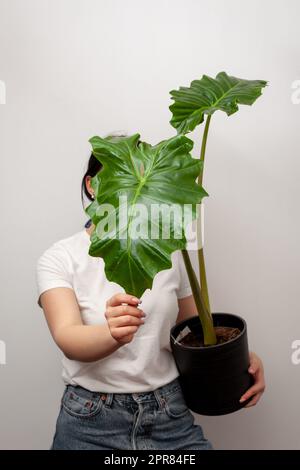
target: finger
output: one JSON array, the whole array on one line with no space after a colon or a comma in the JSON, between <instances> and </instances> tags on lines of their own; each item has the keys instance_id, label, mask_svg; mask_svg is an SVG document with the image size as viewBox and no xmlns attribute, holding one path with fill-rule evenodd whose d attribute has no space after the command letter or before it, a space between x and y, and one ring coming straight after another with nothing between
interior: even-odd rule
<instances>
[{"instance_id":1,"label":"finger","mask_svg":"<svg viewBox=\"0 0 300 470\"><path fill-rule=\"evenodd\" d=\"M123 305L125 306L112 307L108 307L105 313L106 318L110 318L115 317L126 315L131 315L136 317L140 317L145 316L145 314L142 310L128 305Z\"/></svg>"},{"instance_id":2,"label":"finger","mask_svg":"<svg viewBox=\"0 0 300 470\"><path fill-rule=\"evenodd\" d=\"M259 367L257 371L255 372L254 377L254 385L257 386L260 390L258 391L264 391L265 387L265 385L264 372L262 367Z\"/></svg>"},{"instance_id":3,"label":"finger","mask_svg":"<svg viewBox=\"0 0 300 470\"><path fill-rule=\"evenodd\" d=\"M245 408L251 407L256 405L260 399L262 395L262 393L257 393L250 402L245 405Z\"/></svg>"},{"instance_id":4,"label":"finger","mask_svg":"<svg viewBox=\"0 0 300 470\"><path fill-rule=\"evenodd\" d=\"M117 328L134 325L139 326L145 322L146 321L142 318L138 318L133 316L127 315L123 315L125 316L114 317L110 318L109 323L111 328Z\"/></svg>"},{"instance_id":5,"label":"finger","mask_svg":"<svg viewBox=\"0 0 300 470\"><path fill-rule=\"evenodd\" d=\"M119 294L116 294L108 300L106 305L109 306L113 307L114 306L118 306L123 303L125 303L131 305L136 305L142 302L141 301L141 300L134 296L127 294L121 293L117 293Z\"/></svg>"},{"instance_id":6,"label":"finger","mask_svg":"<svg viewBox=\"0 0 300 470\"><path fill-rule=\"evenodd\" d=\"M260 392L261 392L261 390L262 384L258 383L260 384L255 384L246 391L244 395L243 394L239 401L242 403L243 402L250 398L252 396Z\"/></svg>"},{"instance_id":7,"label":"finger","mask_svg":"<svg viewBox=\"0 0 300 470\"><path fill-rule=\"evenodd\" d=\"M257 371L256 374L256 380L257 382L260 381L264 382L264 371L263 367L260 366Z\"/></svg>"},{"instance_id":8,"label":"finger","mask_svg":"<svg viewBox=\"0 0 300 470\"><path fill-rule=\"evenodd\" d=\"M135 334L138 329L138 327L136 326L125 326L127 327L117 328L112 330L111 333L114 338L118 340L119 340L129 335Z\"/></svg>"},{"instance_id":9,"label":"finger","mask_svg":"<svg viewBox=\"0 0 300 470\"><path fill-rule=\"evenodd\" d=\"M261 365L260 361L258 357L255 353L251 352L250 355L250 364L248 370L251 374L255 374L259 369Z\"/></svg>"},{"instance_id":10,"label":"finger","mask_svg":"<svg viewBox=\"0 0 300 470\"><path fill-rule=\"evenodd\" d=\"M260 365L258 361L255 359L253 359L250 363L250 365L248 369L248 372L253 375L255 375L259 370L259 365Z\"/></svg>"}]
</instances>

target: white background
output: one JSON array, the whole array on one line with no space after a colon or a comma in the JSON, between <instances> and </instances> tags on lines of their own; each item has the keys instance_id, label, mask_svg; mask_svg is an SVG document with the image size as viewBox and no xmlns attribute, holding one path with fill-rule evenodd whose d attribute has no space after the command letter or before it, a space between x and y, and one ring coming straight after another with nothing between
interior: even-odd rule
<instances>
[{"instance_id":1,"label":"white background","mask_svg":"<svg viewBox=\"0 0 300 470\"><path fill-rule=\"evenodd\" d=\"M60 377L60 353L52 341L41 310L36 303L35 266L38 256L54 242L80 230L86 220L80 201L80 184L90 151L88 140L94 134L104 135L112 131L140 132L143 139L153 144L176 133L169 123L169 91L206 74L213 76L221 70L242 78L269 80L269 86L253 108L245 107L229 118L221 112L213 116L209 138L204 184L210 196L206 203L205 243L210 291L213 310L237 313L248 322L250 348L260 354L265 363L267 386L264 398L257 407L224 417L197 417L216 449L299 449L299 415L300 366L291 363L291 343L300 337L299 302L299 148L300 105L291 103L292 83L300 78L299 45L300 2L296 0L223 0L151 0L0 0L0 79L6 83L6 105L0 105L1 199L1 304L0 339L6 343L8 364L0 366L0 448L5 449L45 449L50 446L63 386ZM194 156L198 154L201 129L193 135L197 141Z\"/></svg>"}]
</instances>

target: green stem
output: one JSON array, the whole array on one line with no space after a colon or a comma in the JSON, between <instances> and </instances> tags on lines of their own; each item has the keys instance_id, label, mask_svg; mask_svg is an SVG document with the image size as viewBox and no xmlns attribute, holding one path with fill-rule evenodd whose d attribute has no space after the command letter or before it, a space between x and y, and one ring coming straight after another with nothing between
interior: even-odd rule
<instances>
[{"instance_id":1,"label":"green stem","mask_svg":"<svg viewBox=\"0 0 300 470\"><path fill-rule=\"evenodd\" d=\"M211 311L209 297L207 282L204 254L203 248L200 248L198 251L199 273L200 271L200 281L201 289L204 301L207 309L210 315L211 315Z\"/></svg>"},{"instance_id":2,"label":"green stem","mask_svg":"<svg viewBox=\"0 0 300 470\"><path fill-rule=\"evenodd\" d=\"M201 151L200 156L200 160L203 164L202 169L202 171L198 179L198 184L201 185L202 185L203 180L204 166L205 156L207 140L208 133L211 117L211 115L208 115L206 120L205 127L202 140Z\"/></svg>"},{"instance_id":3,"label":"green stem","mask_svg":"<svg viewBox=\"0 0 300 470\"><path fill-rule=\"evenodd\" d=\"M203 298L198 280L192 265L187 250L182 250L182 254L187 272L192 290L193 295L202 327L203 332L204 344L207 345L213 345L217 342L214 328L212 318L206 307L205 302Z\"/></svg>"},{"instance_id":4,"label":"green stem","mask_svg":"<svg viewBox=\"0 0 300 470\"><path fill-rule=\"evenodd\" d=\"M204 301L209 315L211 315L211 311L210 306L208 289L206 273L203 247L198 249L198 255L199 269L201 289ZM202 186L204 170L204 165L206 148L208 132L211 118L211 115L208 115L206 121L202 141L200 157L200 161L202 162L202 169L201 173L198 178L198 185ZM202 236L199 233L198 236Z\"/></svg>"}]
</instances>

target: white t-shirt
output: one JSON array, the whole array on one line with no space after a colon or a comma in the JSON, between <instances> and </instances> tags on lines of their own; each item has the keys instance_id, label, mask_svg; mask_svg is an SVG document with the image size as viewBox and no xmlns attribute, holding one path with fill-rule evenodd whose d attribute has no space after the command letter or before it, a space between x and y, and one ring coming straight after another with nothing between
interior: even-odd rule
<instances>
[{"instance_id":1,"label":"white t-shirt","mask_svg":"<svg viewBox=\"0 0 300 470\"><path fill-rule=\"evenodd\" d=\"M179 375L169 344L170 329L175 324L178 313L178 298L183 298L191 295L191 290L180 250L172 253L172 268L158 273L154 279L152 290L147 289L141 297L142 302L140 308L146 313L145 322L137 331L132 342L122 346L107 357L94 362L87 363L74 360L63 357L63 379L66 384L79 385L91 391L111 393L134 393L151 391L170 382ZM57 287L66 287L74 290L80 310L83 323L88 325L103 324L108 322L104 316L106 301L116 293L125 291L122 287L107 280L104 271L104 260L89 255L90 237L85 228L84 229L71 236L55 243L38 258L36 271L38 295L38 303L40 307L39 296L46 290Z\"/></svg>"}]
</instances>

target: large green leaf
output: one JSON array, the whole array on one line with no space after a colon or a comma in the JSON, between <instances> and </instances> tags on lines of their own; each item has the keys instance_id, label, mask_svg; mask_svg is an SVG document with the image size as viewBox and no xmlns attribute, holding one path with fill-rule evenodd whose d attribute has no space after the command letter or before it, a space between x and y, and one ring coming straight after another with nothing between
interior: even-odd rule
<instances>
[{"instance_id":1,"label":"large green leaf","mask_svg":"<svg viewBox=\"0 0 300 470\"><path fill-rule=\"evenodd\" d=\"M261 94L262 88L266 86L267 82L262 80L247 80L229 76L224 72L220 72L215 79L205 75L199 80L195 80L191 82L190 87L180 87L179 90L172 90L170 93L174 102L169 108L173 115L170 123L180 133L185 134L194 130L197 125L203 122L204 118L204 114L211 115L217 110L221 110L230 115L238 111L238 104L252 105Z\"/></svg>"},{"instance_id":2,"label":"large green leaf","mask_svg":"<svg viewBox=\"0 0 300 470\"><path fill-rule=\"evenodd\" d=\"M107 279L120 285L129 293L139 297L147 288L151 288L154 276L161 270L172 268L171 257L172 251L184 249L187 243L183 231L180 239L178 229L179 218L173 218L170 209L180 207L184 214L183 205L192 218L196 218L196 207L207 194L203 188L196 184L196 179L201 171L201 162L190 155L194 142L181 134L152 146L139 140L140 135L136 134L129 137L117 139L94 137L90 139L94 154L104 167L92 179L92 185L95 190L96 198L86 209L96 227L91 236L89 255L104 258ZM170 219L170 229L169 234L164 231L169 212ZM106 208L105 204L110 204L110 212L100 213ZM153 210L151 222L148 216L155 207L163 212ZM124 210L127 204L128 213ZM138 232L143 230L141 237Z\"/></svg>"}]
</instances>

